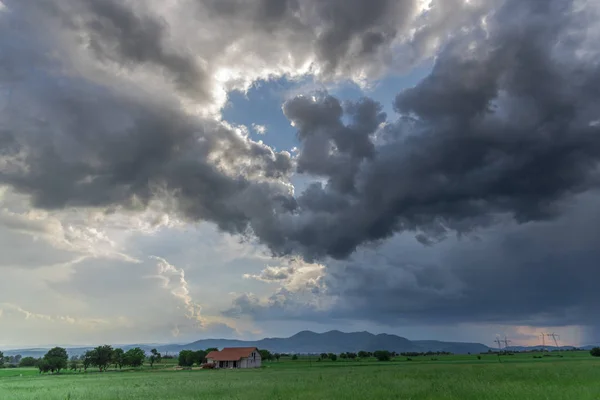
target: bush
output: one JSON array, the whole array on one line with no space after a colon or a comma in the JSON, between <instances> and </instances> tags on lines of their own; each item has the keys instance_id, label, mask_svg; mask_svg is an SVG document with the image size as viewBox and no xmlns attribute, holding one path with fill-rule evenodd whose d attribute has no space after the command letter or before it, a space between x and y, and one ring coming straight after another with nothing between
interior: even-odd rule
<instances>
[{"instance_id":1,"label":"bush","mask_svg":"<svg viewBox=\"0 0 600 400\"><path fill-rule=\"evenodd\" d=\"M36 359L33 357L25 357L23 358L22 358L19 364L20 367L32 367L36 366L37 359Z\"/></svg>"},{"instance_id":2,"label":"bush","mask_svg":"<svg viewBox=\"0 0 600 400\"><path fill-rule=\"evenodd\" d=\"M477 358L479 360L481 360L482 357L480 356L482 355L478 355Z\"/></svg>"},{"instance_id":3,"label":"bush","mask_svg":"<svg viewBox=\"0 0 600 400\"><path fill-rule=\"evenodd\" d=\"M595 348L591 349L590 354L595 357L600 357L600 347L593 347Z\"/></svg>"},{"instance_id":4,"label":"bush","mask_svg":"<svg viewBox=\"0 0 600 400\"><path fill-rule=\"evenodd\" d=\"M390 361L392 356L390 352L386 350L382 350L378 351L375 351L374 354L378 361Z\"/></svg>"},{"instance_id":5,"label":"bush","mask_svg":"<svg viewBox=\"0 0 600 400\"><path fill-rule=\"evenodd\" d=\"M178 365L184 367L192 367L195 362L196 356L194 351L190 350L181 350L179 354L178 361Z\"/></svg>"}]
</instances>

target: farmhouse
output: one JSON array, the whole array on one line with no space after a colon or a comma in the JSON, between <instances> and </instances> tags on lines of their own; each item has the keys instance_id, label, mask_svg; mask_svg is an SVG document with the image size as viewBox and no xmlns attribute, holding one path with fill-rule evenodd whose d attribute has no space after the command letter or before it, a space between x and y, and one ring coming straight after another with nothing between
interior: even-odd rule
<instances>
[{"instance_id":1,"label":"farmhouse","mask_svg":"<svg viewBox=\"0 0 600 400\"><path fill-rule=\"evenodd\" d=\"M257 347L233 347L231 348L224 348L220 351L212 351L206 355L207 364L214 364L216 368L257 368L261 366L261 357Z\"/></svg>"}]
</instances>

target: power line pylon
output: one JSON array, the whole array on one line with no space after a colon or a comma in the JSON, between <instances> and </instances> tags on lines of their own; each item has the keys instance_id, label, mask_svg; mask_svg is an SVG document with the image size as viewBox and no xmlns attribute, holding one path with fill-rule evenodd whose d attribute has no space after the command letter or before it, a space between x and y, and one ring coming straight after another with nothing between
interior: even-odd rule
<instances>
[{"instance_id":1,"label":"power line pylon","mask_svg":"<svg viewBox=\"0 0 600 400\"><path fill-rule=\"evenodd\" d=\"M502 348L501 346L502 340L498 337L496 337L496 340L494 342L498 344L498 349L500 352Z\"/></svg>"},{"instance_id":2,"label":"power line pylon","mask_svg":"<svg viewBox=\"0 0 600 400\"><path fill-rule=\"evenodd\" d=\"M560 352L560 349L557 338L560 339L560 336L556 334L554 332L550 334L547 334L547 336L552 337L553 340L558 351Z\"/></svg>"}]
</instances>

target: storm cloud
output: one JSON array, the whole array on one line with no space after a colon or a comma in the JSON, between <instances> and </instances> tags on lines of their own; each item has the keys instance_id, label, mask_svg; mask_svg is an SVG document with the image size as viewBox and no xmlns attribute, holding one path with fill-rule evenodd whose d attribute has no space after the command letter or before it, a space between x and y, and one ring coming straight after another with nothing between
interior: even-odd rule
<instances>
[{"instance_id":1,"label":"storm cloud","mask_svg":"<svg viewBox=\"0 0 600 400\"><path fill-rule=\"evenodd\" d=\"M310 171L328 180L326 185L313 186L298 198L304 213L303 226L290 236L310 253L344 259L361 244L380 240L402 231L414 231L423 242L430 243L443 239L451 232L466 233L491 223L499 216L508 214L520 223L555 218L572 196L597 187L600 150L600 126L595 123L600 97L598 51L577 45L584 42L587 17L584 11L568 7L562 2L514 2L508 1L483 24L457 34L440 54L430 75L414 87L398 94L394 107L404 117L379 130L377 123L359 124L365 130L356 136L352 125L341 135L353 145L344 144L336 137L342 117L341 107L328 95L312 101L302 97L288 101L284 109L299 129L299 137L303 145L298 162L310 165ZM372 122L378 121L378 107L372 107L360 116ZM383 138L383 143L372 148L376 136ZM311 161L304 151L320 155ZM351 111L344 116L354 118Z\"/></svg>"},{"instance_id":2,"label":"storm cloud","mask_svg":"<svg viewBox=\"0 0 600 400\"><path fill-rule=\"evenodd\" d=\"M40 310L37 299L5 282L5 301L31 313L50 316L48 306L59 301L69 305L61 315L74 312L77 302L65 302L63 296L91 301L86 312L119 327L113 304L129 296L124 291L102 307L93 301L113 285L137 285L132 294L160 290L156 308L166 303L168 320L155 329L153 318L139 320L149 341L157 329L167 335L173 328L192 338L197 332L188 318L205 319L212 311L227 319L290 320L325 324L362 321L381 326L480 324L542 327L580 325L589 328L589 342L600 329L593 317L600 300L592 283L597 282L600 136L600 20L595 2L554 0L450 1L225 0L127 1L105 0L0 0L0 91L0 184L19 200L1 203L0 222L6 249L35 246L36 252L7 254L0 266L13 280L37 277L36 290L48 287ZM430 73L411 88L396 92L392 113L371 97L347 100L322 91L287 99L281 110L296 130L298 152L276 150L251 138L249 129L220 120L227 91L246 88L255 80L283 76L293 79L309 74L324 81L373 81L386 72L406 69L424 60L433 61ZM261 256L248 263L239 247L195 246L193 240L208 240L205 233L170 235L169 251L160 248L165 237L158 236L143 249L132 250L125 238L112 243L101 222L113 215L115 231L180 220L189 227L207 220L212 228L258 242L280 259ZM220 254L241 260L236 268L226 268ZM178 259L176 248L200 249ZM147 264L148 253L160 256L158 266ZM237 293L232 301L218 294L225 289ZM296 178L309 183L301 190L291 184ZM83 212L97 213L89 226ZM269 125L265 141L279 132ZM202 257L202 270L189 267Z\"/></svg>"},{"instance_id":3,"label":"storm cloud","mask_svg":"<svg viewBox=\"0 0 600 400\"><path fill-rule=\"evenodd\" d=\"M300 253L310 259L323 257L346 258L363 244L380 241L402 231L413 231L421 242L431 244L444 238L451 232L465 233L492 223L498 215L507 214L522 222L555 218L569 197L596 187L600 142L597 108L600 95L597 51L586 43L586 28L592 24L589 13L570 2L505 1L485 18L455 31L437 58L431 74L414 87L398 94L394 106L403 118L388 122L380 104L370 99L344 103L325 93L292 99L284 105L284 112L297 129L301 147L297 159L251 140L232 127L192 115L178 107L178 97L160 92L162 86L140 88L133 75L113 75L101 65L107 57L125 65L151 64L166 69L181 86L203 85L202 71L192 56L167 48L167 26L133 8L136 2L72 1L73 16L64 13L66 3L9 3L9 10L1 16L3 59L0 76L14 88L8 110L2 116L2 167L0 181L32 196L34 206L51 209L76 206L143 208L153 198L163 195L174 199L176 211L192 220L210 220L227 232L253 234L276 254ZM358 37L363 43L394 20L391 16L416 14L416 2L378 2L372 7L355 0L339 14L336 2L319 3L313 10L324 29L316 45L325 70L343 62L351 39ZM273 7L266 3L200 2L195 7L229 18L238 18L240 14L275 21L300 18L304 6L292 1ZM326 179L326 184L314 183L303 193L293 195L287 178L296 166L296 172ZM86 31L92 51L82 53L70 47L70 30ZM64 53L61 60L42 50L54 46ZM394 36L404 22L382 36ZM76 60L80 70L65 62ZM14 28L16 19L23 24L21 29ZM16 37L25 45L13 46Z\"/></svg>"}]
</instances>

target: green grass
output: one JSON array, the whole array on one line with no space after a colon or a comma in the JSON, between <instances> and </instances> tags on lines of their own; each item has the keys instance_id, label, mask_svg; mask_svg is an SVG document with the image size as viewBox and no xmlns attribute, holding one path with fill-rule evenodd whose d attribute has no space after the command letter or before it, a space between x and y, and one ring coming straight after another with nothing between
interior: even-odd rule
<instances>
[{"instance_id":1,"label":"green grass","mask_svg":"<svg viewBox=\"0 0 600 400\"><path fill-rule=\"evenodd\" d=\"M40 376L35 369L0 369L0 399L20 400L41 399L48 400L83 399L89 400L210 399L413 399L453 399L468 400L495 399L526 400L570 399L579 400L600 399L600 360L592 358L587 353L571 353L562 357L548 357L534 360L531 354L502 357L500 363L495 355L484 355L480 361L474 356L438 356L438 361L432 361L430 357L413 357L413 362L401 357L391 362L359 361L340 360L319 362L303 357L296 361L283 359L279 362L266 363L265 367L257 370L209 370L173 371L171 366L151 369L147 367L139 371L71 373Z\"/></svg>"}]
</instances>

